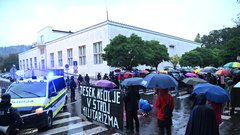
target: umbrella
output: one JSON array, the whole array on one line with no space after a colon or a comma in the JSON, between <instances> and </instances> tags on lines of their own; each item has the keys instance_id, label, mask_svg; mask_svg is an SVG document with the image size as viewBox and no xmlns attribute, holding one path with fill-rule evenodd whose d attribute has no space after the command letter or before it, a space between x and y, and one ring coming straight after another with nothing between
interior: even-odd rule
<instances>
[{"instance_id":1,"label":"umbrella","mask_svg":"<svg viewBox=\"0 0 240 135\"><path fill-rule=\"evenodd\" d=\"M159 70L158 72L166 74L168 74L168 71L164 70Z\"/></svg>"},{"instance_id":2,"label":"umbrella","mask_svg":"<svg viewBox=\"0 0 240 135\"><path fill-rule=\"evenodd\" d=\"M214 67L205 67L205 68L201 70L201 72L214 73L215 73L217 69Z\"/></svg>"},{"instance_id":3,"label":"umbrella","mask_svg":"<svg viewBox=\"0 0 240 135\"><path fill-rule=\"evenodd\" d=\"M214 102L218 103L222 103L230 101L230 99L229 95L226 90L225 90L219 86L208 83L202 83L204 84L199 84L195 85L194 90L193 88L193 92L197 94L201 93L205 93L208 100Z\"/></svg>"},{"instance_id":4,"label":"umbrella","mask_svg":"<svg viewBox=\"0 0 240 135\"><path fill-rule=\"evenodd\" d=\"M115 83L108 80L99 80L97 81L96 81L95 85L100 87L107 88L115 88L117 85Z\"/></svg>"},{"instance_id":5,"label":"umbrella","mask_svg":"<svg viewBox=\"0 0 240 135\"><path fill-rule=\"evenodd\" d=\"M229 76L231 74L229 70L226 70L222 69L217 71L216 70L215 74Z\"/></svg>"},{"instance_id":6,"label":"umbrella","mask_svg":"<svg viewBox=\"0 0 240 135\"><path fill-rule=\"evenodd\" d=\"M140 73L148 74L150 72L147 70L141 70Z\"/></svg>"},{"instance_id":7,"label":"umbrella","mask_svg":"<svg viewBox=\"0 0 240 135\"><path fill-rule=\"evenodd\" d=\"M126 86L131 86L140 85L143 79L144 78L136 77L132 77L134 78L130 78L124 79L122 83L121 84L121 85Z\"/></svg>"},{"instance_id":8,"label":"umbrella","mask_svg":"<svg viewBox=\"0 0 240 135\"><path fill-rule=\"evenodd\" d=\"M194 73L186 73L185 76L188 77L198 77L198 75Z\"/></svg>"},{"instance_id":9,"label":"umbrella","mask_svg":"<svg viewBox=\"0 0 240 135\"><path fill-rule=\"evenodd\" d=\"M147 88L167 88L176 87L178 86L178 82L171 76L166 74L160 74L162 73L158 74L156 73L152 73L143 78L143 82L142 80L141 85Z\"/></svg>"},{"instance_id":10,"label":"umbrella","mask_svg":"<svg viewBox=\"0 0 240 135\"><path fill-rule=\"evenodd\" d=\"M198 73L203 69L199 68L192 71L195 73Z\"/></svg>"},{"instance_id":11,"label":"umbrella","mask_svg":"<svg viewBox=\"0 0 240 135\"><path fill-rule=\"evenodd\" d=\"M125 72L123 76L125 78L129 78L134 76L134 73L129 72Z\"/></svg>"},{"instance_id":12,"label":"umbrella","mask_svg":"<svg viewBox=\"0 0 240 135\"><path fill-rule=\"evenodd\" d=\"M113 71L116 72L121 72L121 69L117 68Z\"/></svg>"},{"instance_id":13,"label":"umbrella","mask_svg":"<svg viewBox=\"0 0 240 135\"><path fill-rule=\"evenodd\" d=\"M195 85L201 83L207 83L207 81L199 78L189 77L190 78L186 78L182 80L184 83L191 85Z\"/></svg>"},{"instance_id":14,"label":"umbrella","mask_svg":"<svg viewBox=\"0 0 240 135\"><path fill-rule=\"evenodd\" d=\"M222 67L228 68L226 67L231 68L240 68L240 62L230 62L226 64Z\"/></svg>"}]
</instances>

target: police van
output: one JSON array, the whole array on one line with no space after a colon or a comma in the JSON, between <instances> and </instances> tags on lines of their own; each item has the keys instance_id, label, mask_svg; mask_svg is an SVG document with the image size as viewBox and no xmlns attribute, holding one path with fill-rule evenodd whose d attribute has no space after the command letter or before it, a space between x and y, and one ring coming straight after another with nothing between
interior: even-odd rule
<instances>
[{"instance_id":1,"label":"police van","mask_svg":"<svg viewBox=\"0 0 240 135\"><path fill-rule=\"evenodd\" d=\"M12 83L6 91L7 94L8 92L11 96L11 99L12 107L16 108L20 114L24 121L24 128L37 128L40 130L46 130L50 128L51 128L53 119L58 113L65 105L67 101L67 90L64 78L63 76L51 76L47 77L33 77L30 79L26 79L22 80Z\"/></svg>"}]
</instances>

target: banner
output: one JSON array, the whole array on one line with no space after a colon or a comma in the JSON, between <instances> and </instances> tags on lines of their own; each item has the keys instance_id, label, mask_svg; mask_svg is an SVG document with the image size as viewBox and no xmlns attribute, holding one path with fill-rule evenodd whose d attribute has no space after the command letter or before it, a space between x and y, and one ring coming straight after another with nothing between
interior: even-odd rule
<instances>
[{"instance_id":1,"label":"banner","mask_svg":"<svg viewBox=\"0 0 240 135\"><path fill-rule=\"evenodd\" d=\"M99 87L93 86L80 85L81 103L81 113L85 116L90 119L114 128L121 130L123 129L123 104L121 91L117 89L115 90L105 90Z\"/></svg>"}]
</instances>

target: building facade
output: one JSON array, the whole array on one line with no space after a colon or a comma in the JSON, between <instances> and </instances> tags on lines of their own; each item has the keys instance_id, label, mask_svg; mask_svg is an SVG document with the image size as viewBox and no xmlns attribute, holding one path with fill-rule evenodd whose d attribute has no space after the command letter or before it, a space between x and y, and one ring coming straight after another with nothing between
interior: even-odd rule
<instances>
[{"instance_id":1,"label":"building facade","mask_svg":"<svg viewBox=\"0 0 240 135\"><path fill-rule=\"evenodd\" d=\"M103 60L101 56L106 45L109 44L111 39L120 34L128 37L133 33L139 36L144 40L156 40L160 42L160 44L165 44L168 49L169 56L172 56L176 54L180 56L186 52L201 46L201 44L192 41L177 37L153 31L141 28L107 20L98 24L91 26L73 33L72 32L56 31L58 30L53 31L51 27L47 27L47 29L44 29L38 33L38 41L34 44L34 48L25 52L19 54L19 70L38 69L42 70L51 69L64 69L65 72L85 75L88 74L95 77L99 73L103 74L108 73L115 68L107 66L107 62ZM55 33L58 33L56 37L50 35Z\"/></svg>"}]
</instances>

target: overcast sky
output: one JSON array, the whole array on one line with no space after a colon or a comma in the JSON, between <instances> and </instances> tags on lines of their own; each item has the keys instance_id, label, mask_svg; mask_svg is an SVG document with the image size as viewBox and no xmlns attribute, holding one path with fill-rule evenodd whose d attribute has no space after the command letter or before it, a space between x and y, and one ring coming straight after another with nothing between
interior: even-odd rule
<instances>
[{"instance_id":1,"label":"overcast sky","mask_svg":"<svg viewBox=\"0 0 240 135\"><path fill-rule=\"evenodd\" d=\"M240 13L240 2L238 5L236 0L0 0L0 46L20 45L24 44L29 45L36 41L36 33L43 28L47 26L51 26L55 29L60 30L70 30L74 32L89 26L102 22L106 20L106 8L107 6L109 19L110 20L147 29L157 31L163 33L172 35L191 40L193 40L199 32L201 36L209 34L210 31L217 30L227 27L234 27L235 25L232 19L237 18L237 14Z\"/></svg>"}]
</instances>

